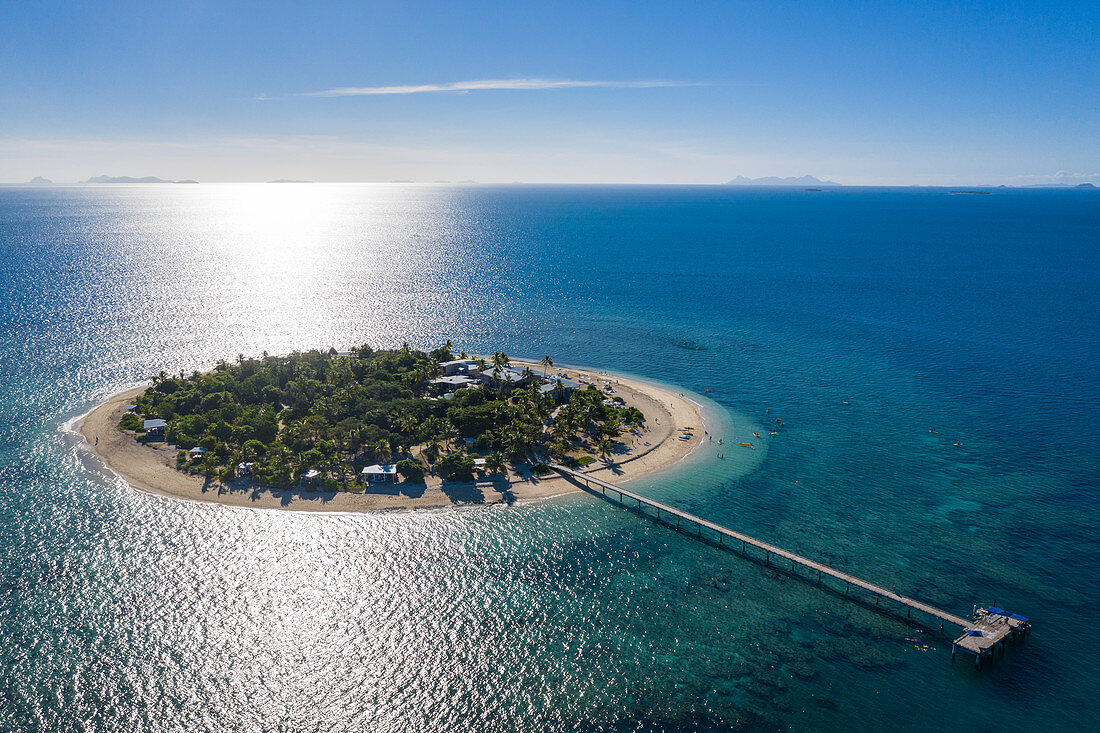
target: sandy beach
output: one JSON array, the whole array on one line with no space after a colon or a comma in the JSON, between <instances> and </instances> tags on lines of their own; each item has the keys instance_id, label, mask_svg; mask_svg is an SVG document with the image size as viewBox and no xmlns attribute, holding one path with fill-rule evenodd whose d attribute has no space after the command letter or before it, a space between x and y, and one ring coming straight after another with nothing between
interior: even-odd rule
<instances>
[{"instance_id":1,"label":"sandy beach","mask_svg":"<svg viewBox=\"0 0 1100 733\"><path fill-rule=\"evenodd\" d=\"M581 490L556 474L540 477L525 471L493 476L474 482L444 482L437 476L427 476L425 484L404 483L351 491L332 492L266 488L241 479L228 484L179 471L175 467L177 448L166 444L143 445L118 427L126 406L145 390L145 386L119 393L76 420L72 427L99 461L135 489L181 499L252 508L350 512L369 511L397 511L467 505L526 502ZM681 462L706 440L702 407L684 395L650 384L594 370L553 367L551 373L600 385L609 380L618 395L645 415L645 427L626 433L618 440L624 445L608 462L598 461L584 471L622 484ZM689 441L679 440L682 427L693 427L694 437ZM543 366L514 360L514 364L541 373Z\"/></svg>"}]
</instances>

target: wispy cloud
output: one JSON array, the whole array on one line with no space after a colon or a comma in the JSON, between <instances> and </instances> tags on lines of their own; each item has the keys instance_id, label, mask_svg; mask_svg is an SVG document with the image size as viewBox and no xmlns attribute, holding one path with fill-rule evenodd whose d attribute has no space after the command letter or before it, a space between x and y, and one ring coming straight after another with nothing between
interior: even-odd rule
<instances>
[{"instance_id":1,"label":"wispy cloud","mask_svg":"<svg viewBox=\"0 0 1100 733\"><path fill-rule=\"evenodd\" d=\"M649 88L701 86L694 82L647 80L637 81L575 80L559 80L535 78L520 78L516 79L491 79L432 84L356 87L339 87L321 91L306 93L302 96L327 97L368 96L375 95L400 95L447 92L465 93L475 91L504 90L519 90L523 91L568 89L573 88Z\"/></svg>"}]
</instances>

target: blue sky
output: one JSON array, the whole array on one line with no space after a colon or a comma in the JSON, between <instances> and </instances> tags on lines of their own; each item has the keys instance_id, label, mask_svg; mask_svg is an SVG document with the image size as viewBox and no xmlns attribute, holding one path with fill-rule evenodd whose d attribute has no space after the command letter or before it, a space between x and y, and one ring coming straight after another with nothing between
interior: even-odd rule
<instances>
[{"instance_id":1,"label":"blue sky","mask_svg":"<svg viewBox=\"0 0 1100 733\"><path fill-rule=\"evenodd\" d=\"M713 183L734 177L811 174L851 184L1100 182L1100 3L775 3L755 2L419 3L148 2L84 4L0 1L0 180L15 181L38 175L72 181L103 173L217 180L431 180ZM341 88L387 90L392 93L318 94Z\"/></svg>"}]
</instances>

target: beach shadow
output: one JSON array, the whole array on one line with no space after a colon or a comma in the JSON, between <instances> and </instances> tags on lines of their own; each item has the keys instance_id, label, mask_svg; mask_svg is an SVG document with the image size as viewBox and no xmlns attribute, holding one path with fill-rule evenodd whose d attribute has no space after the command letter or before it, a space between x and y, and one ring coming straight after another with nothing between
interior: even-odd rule
<instances>
[{"instance_id":1,"label":"beach shadow","mask_svg":"<svg viewBox=\"0 0 1100 733\"><path fill-rule=\"evenodd\" d=\"M398 496L401 492L403 484L368 484L358 493L374 495Z\"/></svg>"},{"instance_id":2,"label":"beach shadow","mask_svg":"<svg viewBox=\"0 0 1100 733\"><path fill-rule=\"evenodd\" d=\"M493 491L497 492L501 496L501 500L508 505L515 504L516 498L511 489L511 483L504 475L496 474L488 481Z\"/></svg>"},{"instance_id":3,"label":"beach shadow","mask_svg":"<svg viewBox=\"0 0 1100 733\"><path fill-rule=\"evenodd\" d=\"M223 492L224 484L214 481L212 477L208 476L204 476L201 491L204 493L215 490L220 496Z\"/></svg>"},{"instance_id":4,"label":"beach shadow","mask_svg":"<svg viewBox=\"0 0 1100 733\"><path fill-rule=\"evenodd\" d=\"M419 498L423 496L426 490L427 486L425 482L403 482L397 485L398 489L398 493L403 494L410 498Z\"/></svg>"},{"instance_id":5,"label":"beach shadow","mask_svg":"<svg viewBox=\"0 0 1100 733\"><path fill-rule=\"evenodd\" d=\"M601 459L599 462L601 466L601 470L606 470L616 476L620 476L624 473L621 464L609 459Z\"/></svg>"},{"instance_id":6,"label":"beach shadow","mask_svg":"<svg viewBox=\"0 0 1100 733\"><path fill-rule=\"evenodd\" d=\"M485 495L475 482L453 482L448 480L444 480L441 487L441 490L453 504L478 504L485 503Z\"/></svg>"}]
</instances>

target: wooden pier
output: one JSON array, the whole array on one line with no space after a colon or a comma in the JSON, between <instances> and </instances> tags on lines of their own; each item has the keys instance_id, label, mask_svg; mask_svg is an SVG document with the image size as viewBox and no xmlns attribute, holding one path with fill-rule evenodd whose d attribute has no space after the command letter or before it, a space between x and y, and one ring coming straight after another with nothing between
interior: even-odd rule
<instances>
[{"instance_id":1,"label":"wooden pier","mask_svg":"<svg viewBox=\"0 0 1100 733\"><path fill-rule=\"evenodd\" d=\"M965 631L952 645L952 661L958 648L974 654L976 665L981 665L983 657L992 653L1000 642L1002 651L1005 640L1017 634L1025 634L1030 627L1028 619L993 608L975 610L975 619L971 621L861 579L689 513L646 497L601 479L558 464L548 463L549 467L566 477L582 482L591 491L595 486L605 498L609 491L618 495L620 503L625 505L627 500L635 502L639 512L645 507L655 510L657 520L674 521L680 530L685 523L695 528L698 536L702 537L704 530L717 538L719 545L735 547L740 542L742 554L746 554L750 546L765 553L765 562L771 566L773 558L790 563L792 573L798 565L816 573L819 582L826 576L845 583L845 594L849 593L852 587L857 587L875 596L876 607L883 598L906 608L906 617L912 621L912 611L916 610L939 620L940 632L944 631L945 623L960 627Z\"/></svg>"}]
</instances>

